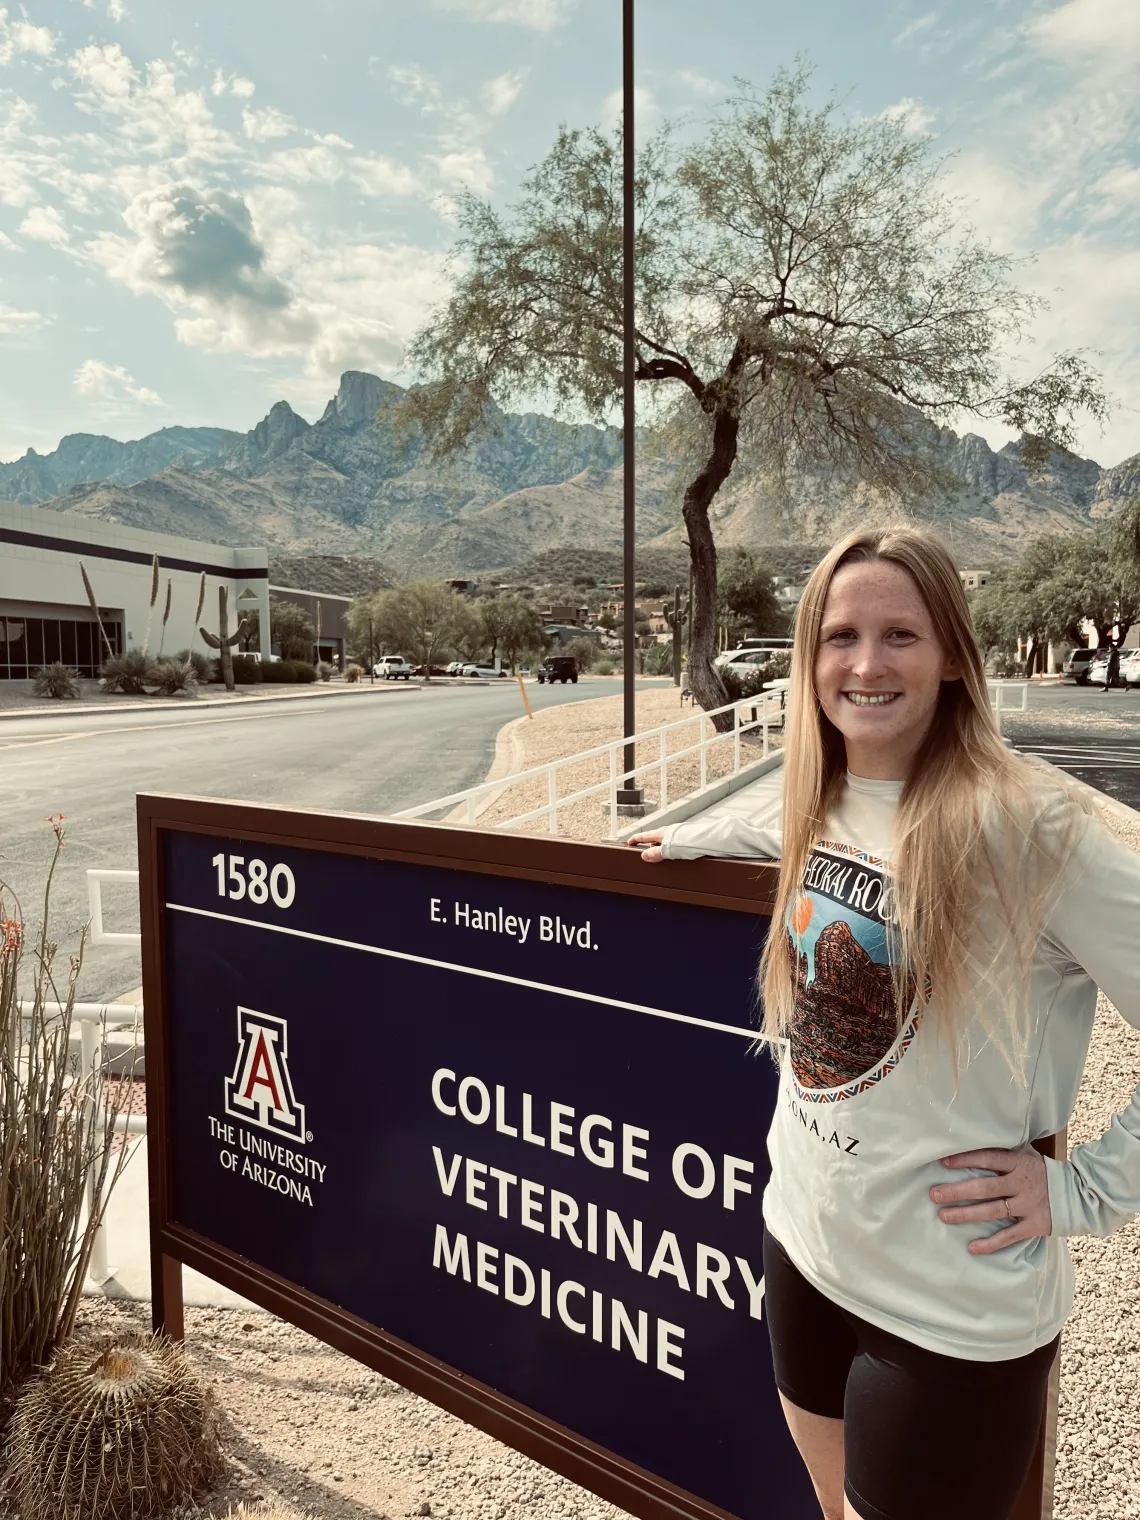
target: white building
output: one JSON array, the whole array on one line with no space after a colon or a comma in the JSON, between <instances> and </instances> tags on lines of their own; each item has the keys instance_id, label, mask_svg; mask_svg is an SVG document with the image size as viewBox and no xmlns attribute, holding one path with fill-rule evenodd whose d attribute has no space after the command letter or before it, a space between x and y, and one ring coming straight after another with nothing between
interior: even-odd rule
<instances>
[{"instance_id":1,"label":"white building","mask_svg":"<svg viewBox=\"0 0 1140 1520\"><path fill-rule=\"evenodd\" d=\"M269 654L268 556L264 548L230 548L23 505L0 503L0 679L27 679L39 666L58 659L89 678L97 675L107 651L85 591L80 566L85 569L98 605L106 639L117 653L144 644L150 625L149 652L170 654L190 647L208 651L194 623L204 573L206 589L199 626L218 632L218 586L229 587L230 633L235 632L242 611L259 611L262 655ZM160 581L156 606L150 610L153 557L159 555ZM168 584L170 588L170 617L162 629Z\"/></svg>"}]
</instances>

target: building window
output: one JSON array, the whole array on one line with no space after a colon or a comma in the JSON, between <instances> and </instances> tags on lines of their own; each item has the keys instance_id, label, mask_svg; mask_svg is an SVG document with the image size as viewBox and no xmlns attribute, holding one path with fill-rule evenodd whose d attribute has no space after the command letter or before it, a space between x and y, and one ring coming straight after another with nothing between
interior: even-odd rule
<instances>
[{"instance_id":1,"label":"building window","mask_svg":"<svg viewBox=\"0 0 1140 1520\"><path fill-rule=\"evenodd\" d=\"M107 655L96 624L69 619L0 617L0 679L28 679L43 665L59 661L76 670L80 677L96 678ZM119 621L105 620L103 626L114 653L122 652L122 630Z\"/></svg>"}]
</instances>

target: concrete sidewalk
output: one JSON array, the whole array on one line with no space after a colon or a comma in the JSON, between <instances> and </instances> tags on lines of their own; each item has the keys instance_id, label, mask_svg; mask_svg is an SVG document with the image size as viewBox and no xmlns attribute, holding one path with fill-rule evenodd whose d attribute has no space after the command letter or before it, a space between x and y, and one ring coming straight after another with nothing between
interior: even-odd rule
<instances>
[{"instance_id":1,"label":"concrete sidewalk","mask_svg":"<svg viewBox=\"0 0 1140 1520\"><path fill-rule=\"evenodd\" d=\"M105 1218L108 1258L112 1276L102 1285L86 1282L85 1295L143 1301L151 1299L149 1228L148 1156L146 1137L132 1137L129 1159L111 1195ZM245 1309L252 1312L263 1312L254 1304L189 1268L183 1268L184 1301L187 1305Z\"/></svg>"}]
</instances>

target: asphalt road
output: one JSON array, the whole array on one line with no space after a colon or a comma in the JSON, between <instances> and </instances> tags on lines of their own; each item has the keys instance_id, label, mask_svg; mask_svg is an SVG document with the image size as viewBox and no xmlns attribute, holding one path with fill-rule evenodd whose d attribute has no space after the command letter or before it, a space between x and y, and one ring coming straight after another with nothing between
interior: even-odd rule
<instances>
[{"instance_id":1,"label":"asphalt road","mask_svg":"<svg viewBox=\"0 0 1140 1520\"><path fill-rule=\"evenodd\" d=\"M1020 750L1042 757L1118 801L1140 810L1140 692L1114 688L1109 692L1068 683L1045 683L1030 686L1028 712L1007 715L1003 729Z\"/></svg>"},{"instance_id":2,"label":"asphalt road","mask_svg":"<svg viewBox=\"0 0 1140 1520\"><path fill-rule=\"evenodd\" d=\"M136 864L134 796L141 791L162 791L372 813L391 813L480 782L487 774L498 728L523 712L518 685L507 682L463 689L436 682L429 688L237 708L231 712L197 709L67 714L0 721L0 781L7 821L0 839L0 878L20 895L28 921L40 919L39 896L54 842L47 815L63 813L67 838L53 894L52 931L62 950L73 947L88 916L85 872L90 867L129 868ZM132 947L90 949L80 979L80 997L93 1000L120 995L140 982L137 952ZM620 692L619 680L590 680L576 685L526 686L534 708ZM128 889L105 891L105 923L108 930L137 928L137 908Z\"/></svg>"}]
</instances>

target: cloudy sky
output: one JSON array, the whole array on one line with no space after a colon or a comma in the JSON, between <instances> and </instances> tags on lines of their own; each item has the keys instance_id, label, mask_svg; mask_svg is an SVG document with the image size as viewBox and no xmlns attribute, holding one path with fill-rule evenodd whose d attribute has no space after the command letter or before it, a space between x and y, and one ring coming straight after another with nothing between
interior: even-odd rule
<instances>
[{"instance_id":1,"label":"cloudy sky","mask_svg":"<svg viewBox=\"0 0 1140 1520\"><path fill-rule=\"evenodd\" d=\"M464 187L506 204L526 168L545 153L559 122L613 121L620 76L618 0L132 0L11 0L0 24L0 459L54 447L62 433L89 430L128 439L173 423L249 428L282 396L313 419L346 368L366 368L401 380L404 344L445 289L443 259L454 236L452 197ZM758 84L801 54L814 63L819 94L840 90L853 113L893 112L952 158L947 174L978 228L1009 253L1037 256L1021 280L1051 300L1026 363L1060 346L1094 349L1121 406L1103 435L1092 426L1081 437L1082 450L1108 465L1140 450L1140 5L1121 0L820 0L795 8L768 0L639 0L639 84L645 123L684 113L700 121L743 75Z\"/></svg>"}]
</instances>

